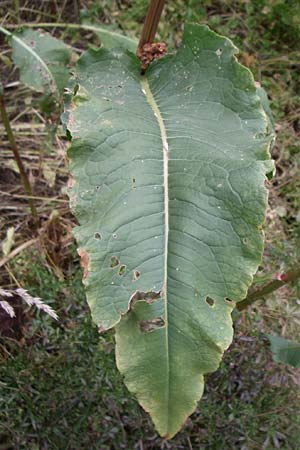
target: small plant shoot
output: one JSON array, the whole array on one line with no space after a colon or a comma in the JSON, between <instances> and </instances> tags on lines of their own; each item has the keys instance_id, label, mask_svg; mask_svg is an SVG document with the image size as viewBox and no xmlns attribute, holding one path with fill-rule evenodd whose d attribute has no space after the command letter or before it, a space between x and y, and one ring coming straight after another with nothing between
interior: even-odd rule
<instances>
[{"instance_id":1,"label":"small plant shoot","mask_svg":"<svg viewBox=\"0 0 300 450\"><path fill-rule=\"evenodd\" d=\"M115 327L117 365L128 388L151 417L160 435L167 439L175 435L195 408L203 393L204 375L217 369L224 352L231 343L233 334L231 313L236 303L244 299L262 257L264 223L267 203L266 178L273 170L269 152L274 137L269 118L265 112L252 75L235 57L237 50L230 40L215 33L206 26L190 24L185 26L183 40L177 51L153 62L143 75L138 57L123 48L88 50L79 59L70 85L73 93L68 100L64 119L65 125L72 138L69 154L72 185L70 196L72 209L80 224L75 230L84 272L84 283L93 318L102 332Z\"/></svg>"}]
</instances>

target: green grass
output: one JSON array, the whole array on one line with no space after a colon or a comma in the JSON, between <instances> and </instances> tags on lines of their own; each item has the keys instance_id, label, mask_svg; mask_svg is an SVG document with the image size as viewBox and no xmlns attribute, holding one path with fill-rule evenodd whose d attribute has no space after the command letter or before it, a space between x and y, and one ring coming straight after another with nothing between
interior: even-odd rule
<instances>
[{"instance_id":1,"label":"green grass","mask_svg":"<svg viewBox=\"0 0 300 450\"><path fill-rule=\"evenodd\" d=\"M265 333L283 334L286 338L300 339L299 325L300 321L299 286L285 288L266 300L258 302L251 309L240 315L235 314L235 340L217 372L208 376L205 393L196 411L188 420L182 431L170 443L163 443L156 433L150 420L127 390L115 366L113 331L100 337L91 320L84 294L78 262L71 262L64 266L65 281L59 281L46 262L35 254L30 253L15 260L10 267L20 284L33 294L41 297L59 312L60 321L56 322L43 314L28 313L23 341L17 342L0 338L0 449L23 450L112 450L116 449L137 450L180 449L239 450L296 450L300 448L300 427L299 406L300 400L299 371L272 362ZM277 162L277 175L270 187L270 210L268 214L266 251L259 275L263 277L282 268L291 268L299 263L299 206L300 188L299 177L300 155L299 132L300 96L299 79L300 5L298 1L268 0L239 1L225 0L176 0L167 4L159 29L159 38L167 39L171 47L179 42L185 20L209 23L213 29L230 37L241 50L240 60L251 68L256 77L268 91L275 120L280 129L273 155ZM81 1L81 16L89 20L99 17L100 21L124 29L130 34L139 36L147 2L144 0L118 2L114 1ZM72 10L65 9L61 15L61 21L68 21ZM275 212L278 205L285 207L286 213L282 218ZM80 33L69 33L69 38L76 46ZM86 47L86 41L81 40L78 47ZM40 20L32 13L28 20ZM76 260L75 253L68 260Z\"/></svg>"},{"instance_id":2,"label":"green grass","mask_svg":"<svg viewBox=\"0 0 300 450\"><path fill-rule=\"evenodd\" d=\"M162 444L149 419L126 389L115 366L114 356L113 333L108 333L100 339L96 328L91 322L81 283L81 270L75 267L67 282L59 282L53 273L46 269L39 257L33 255L24 275L24 284L30 283L29 289L32 294L41 296L58 311L60 318L59 322L41 315L28 322L24 339L20 344L0 342L6 346L0 371L1 385L0 442L5 443L7 449L96 449L157 449L161 448L186 449L189 444L195 449L229 449L236 448L259 449L269 442L265 449L273 449L278 440L282 449L296 449L299 441L299 418L295 413L299 408L290 373L271 363L267 342L260 331L252 326L255 322L254 312L247 316L248 324L243 323L241 316L237 321L235 342L222 363L219 371L207 377L207 384L205 394L197 410L171 444ZM253 331L249 332L251 324Z\"/></svg>"}]
</instances>

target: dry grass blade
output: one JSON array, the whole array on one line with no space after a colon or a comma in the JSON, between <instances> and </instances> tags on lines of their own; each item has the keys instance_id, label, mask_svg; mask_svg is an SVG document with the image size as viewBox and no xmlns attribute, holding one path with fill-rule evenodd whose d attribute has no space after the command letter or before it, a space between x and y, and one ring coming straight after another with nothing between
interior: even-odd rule
<instances>
[{"instance_id":1,"label":"dry grass blade","mask_svg":"<svg viewBox=\"0 0 300 450\"><path fill-rule=\"evenodd\" d=\"M11 253L0 260L0 267L4 266L6 264L12 259L16 256L21 252L34 244L38 241L38 238L35 238L23 243L12 251ZM1 291L0 294L1 296Z\"/></svg>"},{"instance_id":2,"label":"dry grass blade","mask_svg":"<svg viewBox=\"0 0 300 450\"><path fill-rule=\"evenodd\" d=\"M1 302L0 300L0 305L3 310L12 318L15 317L15 312L13 308L6 300L2 300Z\"/></svg>"},{"instance_id":3,"label":"dry grass blade","mask_svg":"<svg viewBox=\"0 0 300 450\"><path fill-rule=\"evenodd\" d=\"M58 316L54 310L48 305L44 303L43 302L40 297L32 297L25 289L17 288L15 292L30 306L36 306L39 310L43 311L56 320L58 320Z\"/></svg>"},{"instance_id":4,"label":"dry grass blade","mask_svg":"<svg viewBox=\"0 0 300 450\"><path fill-rule=\"evenodd\" d=\"M1 288L0 289L0 296L5 297L13 297L13 294L12 293Z\"/></svg>"}]
</instances>

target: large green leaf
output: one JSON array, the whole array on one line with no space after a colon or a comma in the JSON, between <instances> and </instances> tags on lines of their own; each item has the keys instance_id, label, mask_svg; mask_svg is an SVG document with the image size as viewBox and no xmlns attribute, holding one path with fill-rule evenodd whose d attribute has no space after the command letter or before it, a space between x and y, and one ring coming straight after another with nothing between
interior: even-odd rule
<instances>
[{"instance_id":1,"label":"large green leaf","mask_svg":"<svg viewBox=\"0 0 300 450\"><path fill-rule=\"evenodd\" d=\"M10 36L13 50L13 58L14 62L20 69L20 79L25 84L39 92L52 93L52 94L61 93L68 83L69 75L69 70L67 66L70 62L72 55L71 48L61 41L58 40L48 33L29 29L22 30Z\"/></svg>"},{"instance_id":2,"label":"large green leaf","mask_svg":"<svg viewBox=\"0 0 300 450\"><path fill-rule=\"evenodd\" d=\"M271 349L273 356L274 361L292 365L294 367L300 367L300 342L294 342L277 336L267 335L271 345Z\"/></svg>"},{"instance_id":3,"label":"large green leaf","mask_svg":"<svg viewBox=\"0 0 300 450\"><path fill-rule=\"evenodd\" d=\"M69 153L73 187L70 195L72 208L80 223L75 231L83 266L87 296L94 320L102 331L116 326L117 364L125 379L126 384L152 418L160 435L172 437L195 408L203 390L203 375L217 369L223 353L232 340L231 312L235 302L244 298L261 258L263 245L261 226L264 220L267 201L264 175L273 169L268 156L271 137L268 133L268 120L258 97L251 73L237 62L234 56L237 50L229 40L214 33L205 26L189 25L185 30L183 42L177 53L154 62L145 76L141 76L139 60L132 54L121 50L88 50L79 61L76 70L76 89L68 113L67 127L74 139Z\"/></svg>"}]
</instances>

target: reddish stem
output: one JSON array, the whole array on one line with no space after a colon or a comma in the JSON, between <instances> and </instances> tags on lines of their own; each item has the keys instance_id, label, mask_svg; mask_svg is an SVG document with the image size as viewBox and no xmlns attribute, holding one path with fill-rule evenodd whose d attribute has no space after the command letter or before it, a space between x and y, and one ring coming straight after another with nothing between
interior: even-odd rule
<instances>
[{"instance_id":1,"label":"reddish stem","mask_svg":"<svg viewBox=\"0 0 300 450\"><path fill-rule=\"evenodd\" d=\"M278 289L286 284L299 278L300 278L300 268L296 269L285 273L280 275L280 279L276 279L271 281L261 288L251 293L243 300L236 305L238 310L243 310L253 303L257 300L263 297L268 294L269 294Z\"/></svg>"}]
</instances>

